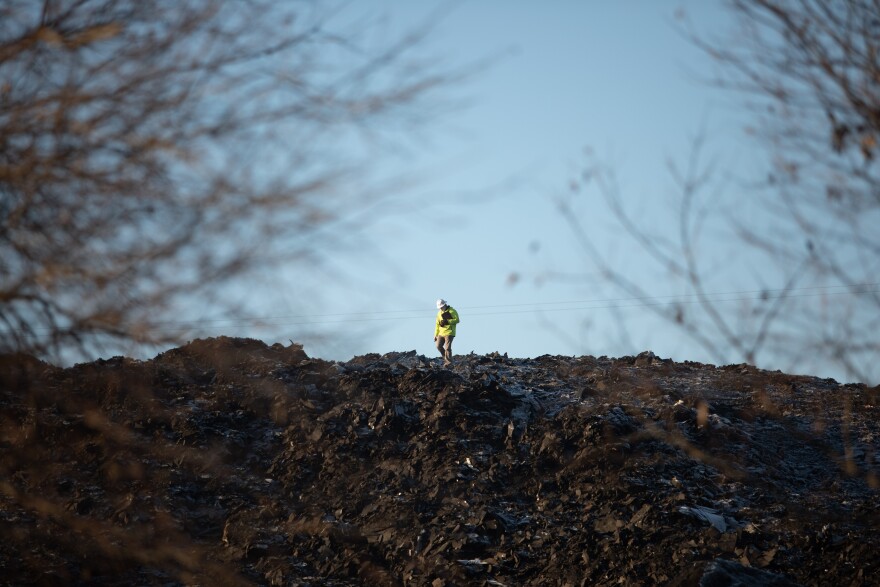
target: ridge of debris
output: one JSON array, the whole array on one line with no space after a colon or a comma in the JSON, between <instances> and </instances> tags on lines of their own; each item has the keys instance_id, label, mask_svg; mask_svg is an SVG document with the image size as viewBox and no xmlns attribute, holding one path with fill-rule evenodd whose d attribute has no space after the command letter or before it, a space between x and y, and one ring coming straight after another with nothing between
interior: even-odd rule
<instances>
[{"instance_id":1,"label":"ridge of debris","mask_svg":"<svg viewBox=\"0 0 880 587\"><path fill-rule=\"evenodd\" d=\"M363 355L341 363L309 357L298 343L269 345L253 339L222 337L194 341L145 361L119 357L61 369L23 355L0 358L0 585L424 585L878 585L880 540L880 388L766 371L745 364L721 366L662 359L650 352L620 358L551 356L523 359L497 353L460 355L451 369L414 351Z\"/></svg>"}]
</instances>

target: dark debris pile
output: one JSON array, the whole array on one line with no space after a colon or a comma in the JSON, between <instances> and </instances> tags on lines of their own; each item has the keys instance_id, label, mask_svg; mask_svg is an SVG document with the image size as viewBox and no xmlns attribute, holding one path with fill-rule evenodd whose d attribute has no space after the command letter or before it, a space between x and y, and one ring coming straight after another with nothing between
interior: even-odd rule
<instances>
[{"instance_id":1,"label":"dark debris pile","mask_svg":"<svg viewBox=\"0 0 880 587\"><path fill-rule=\"evenodd\" d=\"M221 338L196 341L143 362L119 357L60 370L27 357L4 357L0 365L0 585L408 585L437 587L459 585L880 585L880 390L758 370L746 365L717 366L660 359L650 353L616 359L548 356L521 360L497 354L461 356L451 370L413 352L361 356L341 364L307 357L299 345L271 345L248 339Z\"/></svg>"}]
</instances>

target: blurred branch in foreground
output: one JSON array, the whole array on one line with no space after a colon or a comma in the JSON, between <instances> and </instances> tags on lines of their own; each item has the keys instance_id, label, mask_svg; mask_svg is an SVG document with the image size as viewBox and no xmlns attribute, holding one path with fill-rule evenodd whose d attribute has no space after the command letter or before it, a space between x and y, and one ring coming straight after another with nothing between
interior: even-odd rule
<instances>
[{"instance_id":1,"label":"blurred branch in foreground","mask_svg":"<svg viewBox=\"0 0 880 587\"><path fill-rule=\"evenodd\" d=\"M735 357L752 363L768 358L789 368L815 372L816 365L830 365L851 380L869 382L880 377L875 361L880 347L875 333L880 325L880 290L876 277L880 268L880 178L876 160L880 118L880 5L874 1L833 2L774 0L734 0L728 6L736 21L735 39L710 39L682 20L682 32L720 64L716 85L745 97L756 124L748 132L767 153L762 159L768 168L764 179L737 185L737 202L723 206L715 189L721 177L718 162L705 163L705 134L694 141L691 159L683 166L671 167L678 196L675 227L641 225L627 207L611 169L591 159L575 185L598 190L628 236L650 260L693 298L694 304L649 304L662 316L683 329L718 361ZM560 210L607 281L636 297L651 297L657 293L606 261L588 234L572 197L561 198ZM746 290L761 290L750 304L741 304L731 313L711 295L711 282ZM716 221L720 218L733 228L739 265L711 258L730 244Z\"/></svg>"},{"instance_id":2,"label":"blurred branch in foreground","mask_svg":"<svg viewBox=\"0 0 880 587\"><path fill-rule=\"evenodd\" d=\"M412 31L398 39L385 34L379 45L370 33L376 23L337 24L339 11L320 2L275 3L261 0L233 3L205 0L183 3L161 0L10 1L0 11L0 352L28 352L53 359L72 348L87 356L104 345L121 341L162 343L182 340L186 333L159 327L186 295L209 295L215 286L277 261L303 264L314 260L315 247L333 244L333 222L369 201L352 143L359 133L385 134L399 124L407 127L430 115L427 99L457 76L416 58L420 40L427 31Z\"/></svg>"}]
</instances>

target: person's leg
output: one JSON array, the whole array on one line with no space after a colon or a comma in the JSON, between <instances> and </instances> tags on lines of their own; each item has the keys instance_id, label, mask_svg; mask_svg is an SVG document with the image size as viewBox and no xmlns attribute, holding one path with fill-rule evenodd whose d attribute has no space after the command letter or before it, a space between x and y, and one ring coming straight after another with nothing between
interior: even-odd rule
<instances>
[{"instance_id":1,"label":"person's leg","mask_svg":"<svg viewBox=\"0 0 880 587\"><path fill-rule=\"evenodd\" d=\"M444 357L445 363L449 364L452 363L452 348L453 336L445 337L444 352Z\"/></svg>"},{"instance_id":2,"label":"person's leg","mask_svg":"<svg viewBox=\"0 0 880 587\"><path fill-rule=\"evenodd\" d=\"M436 342L436 347L441 356L445 358L445 337L441 336L438 336Z\"/></svg>"}]
</instances>

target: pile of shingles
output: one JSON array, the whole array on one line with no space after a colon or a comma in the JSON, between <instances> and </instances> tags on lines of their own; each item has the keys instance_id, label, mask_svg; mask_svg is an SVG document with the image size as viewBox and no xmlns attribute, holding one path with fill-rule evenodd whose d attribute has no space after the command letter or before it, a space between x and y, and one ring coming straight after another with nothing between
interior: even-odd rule
<instances>
[{"instance_id":1,"label":"pile of shingles","mask_svg":"<svg viewBox=\"0 0 880 587\"><path fill-rule=\"evenodd\" d=\"M880 514L877 473L880 443L876 389L762 371L743 365L724 367L661 360L649 353L623 359L550 357L517 360L499 354L462 356L452 370L413 352L359 357L345 363L309 359L298 345L269 347L254 340L221 338L194 342L145 362L119 358L61 370L21 357L7 359L0 370L3 385L0 460L0 584L15 584L518 585L782 585L877 585Z\"/></svg>"}]
</instances>

